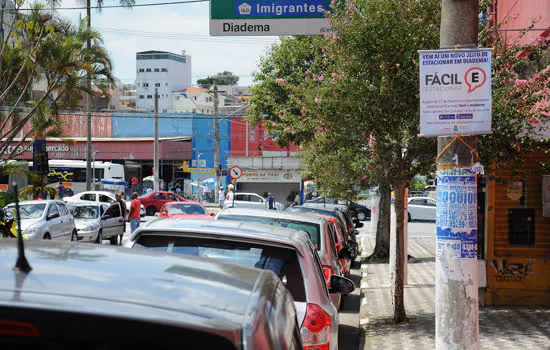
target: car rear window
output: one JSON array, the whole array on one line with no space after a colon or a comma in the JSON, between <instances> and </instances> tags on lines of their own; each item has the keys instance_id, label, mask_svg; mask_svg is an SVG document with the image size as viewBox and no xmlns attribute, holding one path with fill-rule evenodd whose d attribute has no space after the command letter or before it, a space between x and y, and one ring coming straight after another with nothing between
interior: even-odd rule
<instances>
[{"instance_id":1,"label":"car rear window","mask_svg":"<svg viewBox=\"0 0 550 350\"><path fill-rule=\"evenodd\" d=\"M208 349L220 349L227 350L236 348L229 340L211 332L197 330L190 327L178 326L170 320L159 317L157 322L153 322L131 319L110 317L101 315L101 310L97 310L98 315L93 315L76 312L37 309L28 306L24 308L2 307L2 321L3 325L0 340L0 349L39 349L72 350L76 349L91 350L128 350L143 349L170 350L181 347L183 338L187 344L201 344L201 348Z\"/></svg>"},{"instance_id":2,"label":"car rear window","mask_svg":"<svg viewBox=\"0 0 550 350\"><path fill-rule=\"evenodd\" d=\"M309 236L311 240L319 251L320 247L320 225L316 223L312 223L294 220L286 219L264 217L260 217L244 215L219 215L217 219L222 220L230 220L237 221L252 222L281 227L297 230L305 231Z\"/></svg>"},{"instance_id":3,"label":"car rear window","mask_svg":"<svg viewBox=\"0 0 550 350\"><path fill-rule=\"evenodd\" d=\"M260 243L254 243L225 240L218 237L214 239L205 237L186 237L157 234L142 234L138 238L132 248L140 248L209 258L225 262L248 266L272 271L280 277L296 301L306 302L304 280L296 251L292 249L272 246Z\"/></svg>"}]
</instances>

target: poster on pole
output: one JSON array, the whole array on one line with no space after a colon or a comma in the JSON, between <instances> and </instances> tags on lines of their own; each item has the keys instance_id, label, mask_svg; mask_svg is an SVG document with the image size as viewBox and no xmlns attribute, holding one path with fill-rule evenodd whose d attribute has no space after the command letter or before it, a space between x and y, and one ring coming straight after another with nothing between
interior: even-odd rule
<instances>
[{"instance_id":1,"label":"poster on pole","mask_svg":"<svg viewBox=\"0 0 550 350\"><path fill-rule=\"evenodd\" d=\"M436 218L436 257L439 258L444 254L448 258L454 259L467 258L477 258L477 174L474 169L466 168L457 168L459 169L441 170L437 172L437 191L436 195L437 199Z\"/></svg>"},{"instance_id":2,"label":"poster on pole","mask_svg":"<svg viewBox=\"0 0 550 350\"><path fill-rule=\"evenodd\" d=\"M269 36L292 35L322 35L335 33L332 29L326 12L330 6L330 0L239 0L210 0L210 35L215 36Z\"/></svg>"},{"instance_id":3,"label":"poster on pole","mask_svg":"<svg viewBox=\"0 0 550 350\"><path fill-rule=\"evenodd\" d=\"M420 135L425 136L441 136L486 134L491 132L492 93L491 84L491 49L451 49L447 50L439 50L419 51L420 79Z\"/></svg>"}]
</instances>

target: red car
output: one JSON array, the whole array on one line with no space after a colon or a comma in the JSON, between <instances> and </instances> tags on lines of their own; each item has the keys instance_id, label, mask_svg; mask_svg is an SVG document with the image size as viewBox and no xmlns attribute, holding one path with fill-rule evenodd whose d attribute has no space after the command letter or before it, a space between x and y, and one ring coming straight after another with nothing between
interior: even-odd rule
<instances>
[{"instance_id":1,"label":"red car","mask_svg":"<svg viewBox=\"0 0 550 350\"><path fill-rule=\"evenodd\" d=\"M332 224L331 230L333 237L334 242L338 253L346 246L348 245L348 241L346 235L342 231L336 218L334 217L327 216L320 214L314 214L314 215L323 217ZM345 276L348 276L350 272L352 260L348 259L339 258L342 267L344 271Z\"/></svg>"},{"instance_id":2,"label":"red car","mask_svg":"<svg viewBox=\"0 0 550 350\"><path fill-rule=\"evenodd\" d=\"M159 218L197 218L212 219L215 214L214 212L208 212L202 204L195 202L172 202L164 204L164 205L159 213Z\"/></svg>"},{"instance_id":3,"label":"red car","mask_svg":"<svg viewBox=\"0 0 550 350\"><path fill-rule=\"evenodd\" d=\"M145 208L147 216L153 216L157 212L159 212L164 204L170 202L190 202L175 193L166 191L158 191L156 192L147 193L139 197L140 202Z\"/></svg>"}]
</instances>

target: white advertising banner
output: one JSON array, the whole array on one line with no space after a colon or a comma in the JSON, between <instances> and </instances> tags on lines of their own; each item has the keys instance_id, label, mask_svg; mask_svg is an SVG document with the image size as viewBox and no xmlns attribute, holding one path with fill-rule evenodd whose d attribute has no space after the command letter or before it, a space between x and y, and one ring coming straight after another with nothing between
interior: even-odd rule
<instances>
[{"instance_id":1,"label":"white advertising banner","mask_svg":"<svg viewBox=\"0 0 550 350\"><path fill-rule=\"evenodd\" d=\"M491 132L492 91L491 86L491 49L485 49L451 50L441 50L419 51L420 77L420 135L425 136L437 136L486 134Z\"/></svg>"},{"instance_id":2,"label":"white advertising banner","mask_svg":"<svg viewBox=\"0 0 550 350\"><path fill-rule=\"evenodd\" d=\"M301 180L301 171L274 170L247 169L243 169L242 176L236 181L241 182L254 182L267 183L271 182L284 183L299 183Z\"/></svg>"}]
</instances>

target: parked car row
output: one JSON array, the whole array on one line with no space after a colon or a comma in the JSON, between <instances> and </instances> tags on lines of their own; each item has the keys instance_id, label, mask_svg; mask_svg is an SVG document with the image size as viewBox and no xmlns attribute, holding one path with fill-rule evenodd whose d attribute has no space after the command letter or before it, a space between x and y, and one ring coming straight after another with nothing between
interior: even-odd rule
<instances>
[{"instance_id":1,"label":"parked car row","mask_svg":"<svg viewBox=\"0 0 550 350\"><path fill-rule=\"evenodd\" d=\"M338 349L339 310L342 296L352 292L356 288L348 277L352 263L359 253L355 238L360 222L352 220L348 207L319 208L314 206L294 206L285 211L246 208L224 208L215 218L200 203L178 200L163 203L156 219L142 225L131 235L126 244L130 251L111 250L107 254L95 247L84 253L82 246L71 252L74 258L61 258L56 264L69 264L73 275L80 268L85 276L77 280L65 279L64 286L74 281L73 290L67 289L69 307L62 311L86 314L83 319L118 319L119 313L133 315L117 322L136 321L126 324L122 334L140 322L155 329L165 322L191 339L209 338L201 343L223 348L302 349ZM117 243L125 227L119 203L108 204L100 202L71 202L69 217L76 221L75 240L102 242L105 237ZM33 252L28 255L30 263L55 264L43 258L44 250L51 254L74 247L61 245L43 247L33 242L30 249L42 250L42 255ZM50 294L57 291L49 286L40 289L44 299L36 298L31 308L40 310L36 315L53 313ZM33 327L46 327L39 317L33 317L29 311L27 319L18 318L16 322L27 322ZM120 295L108 296L101 292L114 277ZM131 271L111 270L105 263L106 259L113 262L120 258L119 266L131 266ZM86 270L79 258L101 256ZM82 307L82 299L89 299L97 308ZM103 270L110 278L92 278ZM44 278L53 284L55 273ZM119 302L121 311L108 305ZM123 281L132 285L125 290ZM258 312L267 312L262 319ZM155 306L163 310L156 313ZM139 307L134 300L140 300Z\"/></svg>"}]
</instances>

